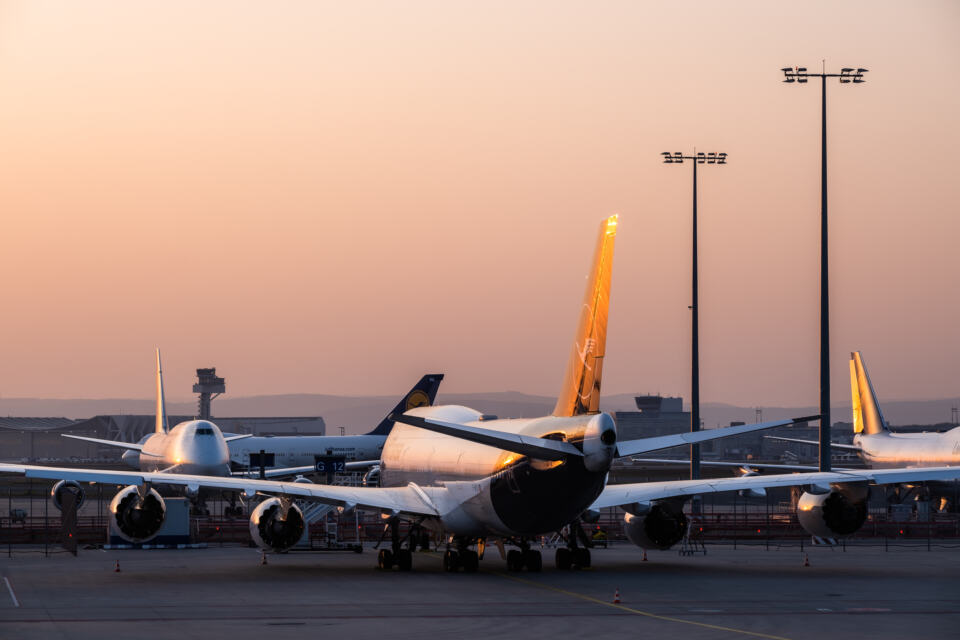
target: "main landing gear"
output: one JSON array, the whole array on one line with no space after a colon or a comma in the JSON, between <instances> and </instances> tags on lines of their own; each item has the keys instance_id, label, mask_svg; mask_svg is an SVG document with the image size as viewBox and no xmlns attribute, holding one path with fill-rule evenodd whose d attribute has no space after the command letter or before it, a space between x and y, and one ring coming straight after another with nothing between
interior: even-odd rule
<instances>
[{"instance_id":1,"label":"main landing gear","mask_svg":"<svg viewBox=\"0 0 960 640\"><path fill-rule=\"evenodd\" d=\"M480 552L470 549L473 539L457 536L452 539L452 545L448 543L447 548L443 556L442 565L445 572L456 572L461 569L466 573L474 573L478 571L479 567L479 562L484 545L484 541L481 540L477 541Z\"/></svg>"},{"instance_id":2,"label":"main landing gear","mask_svg":"<svg viewBox=\"0 0 960 640\"><path fill-rule=\"evenodd\" d=\"M593 545L583 531L578 519L569 525L569 533L564 537L562 530L559 534L567 543L567 547L558 547L555 554L555 564L558 569L564 570L590 568L591 564L591 556L589 547ZM583 546L578 546L578 541L582 542Z\"/></svg>"},{"instance_id":3,"label":"main landing gear","mask_svg":"<svg viewBox=\"0 0 960 640\"><path fill-rule=\"evenodd\" d=\"M530 549L530 541L522 537L516 544L521 548L517 549L511 549L506 553L507 567L508 571L517 572L521 571L525 568L530 572L540 572L542 569L542 555L540 551L535 549Z\"/></svg>"},{"instance_id":4,"label":"main landing gear","mask_svg":"<svg viewBox=\"0 0 960 640\"><path fill-rule=\"evenodd\" d=\"M412 534L420 528L412 526L405 537L400 538L399 521L396 517L391 517L388 521L387 527L391 537L391 545L389 549L380 549L378 553L378 568L382 570L390 570L395 566L401 571L410 571L412 567L413 552L415 545L415 539ZM404 548L404 543L408 544Z\"/></svg>"}]
</instances>

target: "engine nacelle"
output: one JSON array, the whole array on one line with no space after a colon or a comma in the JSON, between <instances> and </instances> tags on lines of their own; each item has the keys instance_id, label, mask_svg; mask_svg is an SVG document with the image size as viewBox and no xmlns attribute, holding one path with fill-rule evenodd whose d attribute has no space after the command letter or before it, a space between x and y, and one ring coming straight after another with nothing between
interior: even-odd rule
<instances>
[{"instance_id":1,"label":"engine nacelle","mask_svg":"<svg viewBox=\"0 0 960 640\"><path fill-rule=\"evenodd\" d=\"M306 526L302 512L295 504L290 504L284 519L283 514L283 506L280 498L270 498L260 503L251 514L249 525L252 540L262 549L278 552L284 551L292 547L301 539Z\"/></svg>"},{"instance_id":2,"label":"engine nacelle","mask_svg":"<svg viewBox=\"0 0 960 640\"><path fill-rule=\"evenodd\" d=\"M867 515L867 504L866 495L834 489L826 493L814 493L804 492L798 501L797 509L798 519L802 527L811 535L825 538L849 535L857 531L865 522Z\"/></svg>"},{"instance_id":3,"label":"engine nacelle","mask_svg":"<svg viewBox=\"0 0 960 640\"><path fill-rule=\"evenodd\" d=\"M654 502L642 515L638 511L634 513L626 512L624 530L630 542L645 549L668 549L681 540L686 533L688 521L682 510L682 506L667 502Z\"/></svg>"},{"instance_id":4,"label":"engine nacelle","mask_svg":"<svg viewBox=\"0 0 960 640\"><path fill-rule=\"evenodd\" d=\"M83 505L85 498L85 492L78 482L71 480L62 480L53 485L50 495L55 507L62 512L63 508L63 501L65 493L68 492L73 494L77 511Z\"/></svg>"},{"instance_id":5,"label":"engine nacelle","mask_svg":"<svg viewBox=\"0 0 960 640\"><path fill-rule=\"evenodd\" d=\"M164 522L166 509L164 501L157 491L151 488L142 499L137 486L131 485L118 492L114 497L109 506L110 515L120 536L129 542L136 543L147 541L155 536Z\"/></svg>"}]
</instances>

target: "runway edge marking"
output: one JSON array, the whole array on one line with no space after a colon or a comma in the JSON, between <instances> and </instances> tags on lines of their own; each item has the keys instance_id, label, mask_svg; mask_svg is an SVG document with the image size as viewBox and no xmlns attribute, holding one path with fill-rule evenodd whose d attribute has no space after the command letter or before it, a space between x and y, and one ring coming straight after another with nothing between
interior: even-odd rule
<instances>
[{"instance_id":1,"label":"runway edge marking","mask_svg":"<svg viewBox=\"0 0 960 640\"><path fill-rule=\"evenodd\" d=\"M717 625L656 614L644 611L623 605L604 601L590 596L506 574L496 571L496 575L515 581L563 594L598 604L650 618L690 625L716 630L763 638L770 640L790 640L789 638Z\"/></svg>"},{"instance_id":2,"label":"runway edge marking","mask_svg":"<svg viewBox=\"0 0 960 640\"><path fill-rule=\"evenodd\" d=\"M14 606L15 607L19 608L20 604L17 598L10 582L8 578L4 575L4 581Z\"/></svg>"}]
</instances>

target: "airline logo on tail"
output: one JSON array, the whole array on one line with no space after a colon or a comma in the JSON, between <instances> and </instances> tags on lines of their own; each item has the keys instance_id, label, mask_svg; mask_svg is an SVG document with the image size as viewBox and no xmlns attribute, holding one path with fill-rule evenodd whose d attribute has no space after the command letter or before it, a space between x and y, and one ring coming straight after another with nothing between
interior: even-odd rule
<instances>
[{"instance_id":1,"label":"airline logo on tail","mask_svg":"<svg viewBox=\"0 0 960 640\"><path fill-rule=\"evenodd\" d=\"M407 411L416 407L427 406L431 405L431 399L425 392L419 389L416 389L408 395L405 407Z\"/></svg>"}]
</instances>

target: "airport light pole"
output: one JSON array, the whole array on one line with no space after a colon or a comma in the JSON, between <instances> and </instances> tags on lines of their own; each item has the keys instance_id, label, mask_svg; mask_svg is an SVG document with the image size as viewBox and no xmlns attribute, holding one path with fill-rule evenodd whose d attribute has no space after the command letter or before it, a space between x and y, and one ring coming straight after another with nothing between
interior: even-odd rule
<instances>
[{"instance_id":1,"label":"airport light pole","mask_svg":"<svg viewBox=\"0 0 960 640\"><path fill-rule=\"evenodd\" d=\"M863 74L869 70L862 68L842 68L840 73L826 73L825 66L821 73L809 73L806 67L781 68L785 76L783 82L805 84L811 76L821 78L822 95L821 104L822 123L821 140L822 149L821 160L821 207L820 288L821 292L820 335L820 408L819 451L819 470L824 471L831 471L831 440L829 334L828 226L827 169L827 125L826 94L827 78L838 78L841 84L852 83L856 84L864 82Z\"/></svg>"},{"instance_id":2,"label":"airport light pole","mask_svg":"<svg viewBox=\"0 0 960 640\"><path fill-rule=\"evenodd\" d=\"M681 163L685 160L690 160L693 167L692 243L692 301L690 307L692 315L691 382L691 432L700 431L699 382L699 347L698 324L698 230L697 207L697 167L701 164L726 164L727 154L711 152L707 154L700 152L690 156L684 156L681 151L676 153L662 152L665 164ZM699 444L690 444L690 479L700 479L700 451Z\"/></svg>"}]
</instances>

